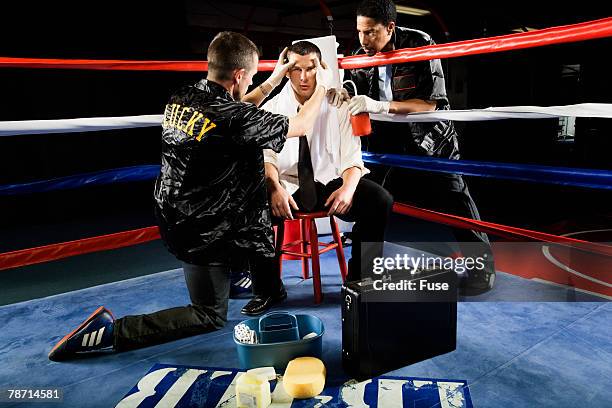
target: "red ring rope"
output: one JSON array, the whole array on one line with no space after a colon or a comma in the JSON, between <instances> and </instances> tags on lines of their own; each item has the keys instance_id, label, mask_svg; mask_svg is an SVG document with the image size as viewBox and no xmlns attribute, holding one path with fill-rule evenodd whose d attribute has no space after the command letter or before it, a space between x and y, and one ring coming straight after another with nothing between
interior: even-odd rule
<instances>
[{"instance_id":1,"label":"red ring rope","mask_svg":"<svg viewBox=\"0 0 612 408\"><path fill-rule=\"evenodd\" d=\"M0 270L8 269L51 261L78 255L130 246L158 239L160 237L158 227L148 227L146 228L127 231L101 236L54 244L28 249L24 249L0 254Z\"/></svg>"},{"instance_id":2,"label":"red ring rope","mask_svg":"<svg viewBox=\"0 0 612 408\"><path fill-rule=\"evenodd\" d=\"M363 55L346 57L339 59L339 68L348 69L442 58L448 58L529 48L533 47L611 37L612 33L612 17L593 21L495 37L477 39L410 49L402 49L378 54L371 57ZM0 57L0 67L27 68L82 69L96 70L181 71L206 71L208 67L206 61L136 61L114 60L90 60L78 59L72 60ZM259 71L272 71L277 61L263 60L258 65Z\"/></svg>"},{"instance_id":3,"label":"red ring rope","mask_svg":"<svg viewBox=\"0 0 612 408\"><path fill-rule=\"evenodd\" d=\"M600 38L612 37L612 17L599 20L521 33L442 44L409 49L403 49L378 54L374 56L350 56L342 59L341 68L350 69L434 59L439 59L523 49L556 44L581 41Z\"/></svg>"},{"instance_id":4,"label":"red ring rope","mask_svg":"<svg viewBox=\"0 0 612 408\"><path fill-rule=\"evenodd\" d=\"M8 252L0 255L0 270L8 269L56 260L72 256L130 246L154 240L159 238L159 232L157 226L145 228L85 239ZM455 227L480 231L512 239L526 239L563 244L579 249L612 257L612 246L524 229L471 219L420 208L401 203L394 203L393 211L402 214Z\"/></svg>"}]
</instances>

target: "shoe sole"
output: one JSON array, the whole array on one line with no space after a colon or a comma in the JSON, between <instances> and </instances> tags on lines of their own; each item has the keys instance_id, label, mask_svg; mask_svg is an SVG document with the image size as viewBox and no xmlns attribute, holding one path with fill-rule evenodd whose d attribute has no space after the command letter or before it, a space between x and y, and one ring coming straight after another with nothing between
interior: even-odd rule
<instances>
[{"instance_id":1,"label":"shoe sole","mask_svg":"<svg viewBox=\"0 0 612 408\"><path fill-rule=\"evenodd\" d=\"M115 320L115 318L111 311L107 309L103 306L101 306L93 312L90 316L75 329L61 339L53 348L48 355L49 357L57 349L63 344L73 335L84 327L99 313L105 309Z\"/></svg>"}]
</instances>

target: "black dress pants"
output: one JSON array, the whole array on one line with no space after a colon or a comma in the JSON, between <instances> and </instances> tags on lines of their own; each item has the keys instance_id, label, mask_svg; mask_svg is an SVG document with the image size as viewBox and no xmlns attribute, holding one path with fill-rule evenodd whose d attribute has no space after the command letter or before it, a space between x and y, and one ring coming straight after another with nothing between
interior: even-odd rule
<instances>
[{"instance_id":1,"label":"black dress pants","mask_svg":"<svg viewBox=\"0 0 612 408\"><path fill-rule=\"evenodd\" d=\"M223 327L227 321L228 302L230 285L230 265L229 259L209 263L204 265L195 265L183 263L183 268L186 282L191 300L191 305L167 309L152 313L122 317L115 322L114 343L116 351L123 351L148 346L217 330Z\"/></svg>"},{"instance_id":2,"label":"black dress pants","mask_svg":"<svg viewBox=\"0 0 612 408\"><path fill-rule=\"evenodd\" d=\"M373 258L382 256L385 230L394 199L389 192L376 183L365 178L361 178L354 193L352 206L346 214L336 215L340 220L351 222L355 222L352 232L352 255L348 263L348 273L347 280L355 280L372 274ZM276 294L282 284L280 277L278 258L281 254L277 250L276 259L261 259L251 264L251 268L254 294L266 296ZM342 186L343 181L340 177L324 185L317 182L317 203L313 211L329 210L323 206L332 193ZM299 198L299 193L295 192L293 197L298 207L302 208ZM285 220L274 217L273 222L276 226Z\"/></svg>"},{"instance_id":3,"label":"black dress pants","mask_svg":"<svg viewBox=\"0 0 612 408\"><path fill-rule=\"evenodd\" d=\"M399 168L392 168L384 166L373 165L369 167L372 171L367 177L381 184L392 193L396 201L435 211L447 213L473 219L480 220L480 216L475 203L471 196L467 185L461 175L454 174L436 173ZM460 228L450 228L464 257L485 257L485 271L494 273L494 262L489 240L486 233Z\"/></svg>"}]
</instances>

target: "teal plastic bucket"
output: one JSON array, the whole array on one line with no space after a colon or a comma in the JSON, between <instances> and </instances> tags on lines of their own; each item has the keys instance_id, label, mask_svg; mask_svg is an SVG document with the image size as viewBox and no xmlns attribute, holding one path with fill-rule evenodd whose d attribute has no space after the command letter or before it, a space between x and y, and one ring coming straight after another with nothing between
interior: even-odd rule
<instances>
[{"instance_id":1,"label":"teal plastic bucket","mask_svg":"<svg viewBox=\"0 0 612 408\"><path fill-rule=\"evenodd\" d=\"M244 369L269 366L273 366L277 372L284 372L289 361L298 357L308 356L322 358L322 337L324 333L324 326L322 321L316 316L305 314L293 314L286 312L272 312L258 318L253 318L240 322L256 332L257 337L260 343L256 344L246 344L240 342L233 336L237 349L240 365ZM306 339L302 338L311 332L316 335Z\"/></svg>"}]
</instances>

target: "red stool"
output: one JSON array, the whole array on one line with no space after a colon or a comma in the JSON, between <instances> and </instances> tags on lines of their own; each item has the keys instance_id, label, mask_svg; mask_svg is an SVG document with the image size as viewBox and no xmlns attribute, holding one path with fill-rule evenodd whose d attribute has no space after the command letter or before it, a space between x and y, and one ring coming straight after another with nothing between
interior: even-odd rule
<instances>
[{"instance_id":1,"label":"red stool","mask_svg":"<svg viewBox=\"0 0 612 408\"><path fill-rule=\"evenodd\" d=\"M343 283L347 274L347 266L345 260L341 239L337 224L333 216L328 216L326 211L309 213L299 212L294 212L294 218L300 222L300 239L289 243L284 243L285 222L278 226L276 238L276 249L282 254L279 258L280 263L279 268L282 272L282 259L284 254L294 256L302 259L302 275L304 279L309 279L309 271L308 258L312 259L312 268L314 295L316 304L321 303L323 297L321 287L320 266L319 255L335 248ZM315 220L318 218L324 218L329 217L333 237L333 241L329 243L322 243L318 241L318 234ZM298 245L300 253L292 249Z\"/></svg>"}]
</instances>

